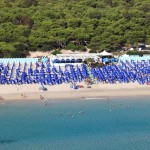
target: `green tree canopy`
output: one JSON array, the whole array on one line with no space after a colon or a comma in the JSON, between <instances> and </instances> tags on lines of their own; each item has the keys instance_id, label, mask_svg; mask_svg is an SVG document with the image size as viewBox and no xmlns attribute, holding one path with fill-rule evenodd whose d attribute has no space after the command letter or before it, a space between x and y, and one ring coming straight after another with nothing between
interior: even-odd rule
<instances>
[{"instance_id":1,"label":"green tree canopy","mask_svg":"<svg viewBox=\"0 0 150 150\"><path fill-rule=\"evenodd\" d=\"M22 56L23 51L35 50L39 50L43 51L50 50L66 48L70 46L78 50L81 48L81 50L85 50L83 47L85 46L89 48L93 51L100 51L104 49L107 49L111 51L115 51L120 48L124 46L133 44L135 45L140 42L150 44L150 4L149 0L1 0L0 7L0 57L2 57L2 52L4 57L9 57L8 52L12 51L12 56L10 52L9 54L13 57L17 57Z\"/></svg>"}]
</instances>

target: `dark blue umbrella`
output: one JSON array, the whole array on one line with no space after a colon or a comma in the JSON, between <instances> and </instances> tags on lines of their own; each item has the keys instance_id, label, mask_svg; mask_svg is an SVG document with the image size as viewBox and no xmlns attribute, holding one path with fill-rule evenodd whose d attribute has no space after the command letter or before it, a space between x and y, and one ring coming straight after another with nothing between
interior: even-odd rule
<instances>
[{"instance_id":1,"label":"dark blue umbrella","mask_svg":"<svg viewBox=\"0 0 150 150\"><path fill-rule=\"evenodd\" d=\"M54 58L53 63L60 63L60 60L56 59L55 60Z\"/></svg>"},{"instance_id":2,"label":"dark blue umbrella","mask_svg":"<svg viewBox=\"0 0 150 150\"><path fill-rule=\"evenodd\" d=\"M61 63L65 63L66 62L64 58L63 60L62 58Z\"/></svg>"},{"instance_id":3,"label":"dark blue umbrella","mask_svg":"<svg viewBox=\"0 0 150 150\"><path fill-rule=\"evenodd\" d=\"M75 59L71 59L71 63L75 63Z\"/></svg>"},{"instance_id":4,"label":"dark blue umbrella","mask_svg":"<svg viewBox=\"0 0 150 150\"><path fill-rule=\"evenodd\" d=\"M77 58L76 63L81 63L82 61L82 59L78 59Z\"/></svg>"},{"instance_id":5,"label":"dark blue umbrella","mask_svg":"<svg viewBox=\"0 0 150 150\"><path fill-rule=\"evenodd\" d=\"M71 62L70 59L66 59L66 63L70 63Z\"/></svg>"}]
</instances>

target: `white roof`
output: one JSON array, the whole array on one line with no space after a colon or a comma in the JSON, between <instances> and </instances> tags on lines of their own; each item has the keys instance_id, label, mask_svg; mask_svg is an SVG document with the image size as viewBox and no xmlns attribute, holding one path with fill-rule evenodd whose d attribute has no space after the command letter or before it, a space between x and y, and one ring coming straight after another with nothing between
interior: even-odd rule
<instances>
[{"instance_id":1,"label":"white roof","mask_svg":"<svg viewBox=\"0 0 150 150\"><path fill-rule=\"evenodd\" d=\"M131 47L129 50L133 51L135 49Z\"/></svg>"},{"instance_id":2,"label":"white roof","mask_svg":"<svg viewBox=\"0 0 150 150\"><path fill-rule=\"evenodd\" d=\"M101 56L112 56L112 54L107 52L105 50L102 52L98 54Z\"/></svg>"},{"instance_id":3,"label":"white roof","mask_svg":"<svg viewBox=\"0 0 150 150\"><path fill-rule=\"evenodd\" d=\"M123 54L122 57L129 57L129 55L125 54Z\"/></svg>"},{"instance_id":4,"label":"white roof","mask_svg":"<svg viewBox=\"0 0 150 150\"><path fill-rule=\"evenodd\" d=\"M98 56L100 54L98 53L83 53L85 54L81 53L76 53L72 54L57 54L57 56L71 57L79 57L80 55L80 57L84 56L88 57L93 56Z\"/></svg>"},{"instance_id":5,"label":"white roof","mask_svg":"<svg viewBox=\"0 0 150 150\"><path fill-rule=\"evenodd\" d=\"M63 54L51 55L48 57L52 60L57 59L61 60L62 59L66 59L64 60L69 59L80 59L93 58L98 58L99 54L100 53L89 53L85 54Z\"/></svg>"}]
</instances>

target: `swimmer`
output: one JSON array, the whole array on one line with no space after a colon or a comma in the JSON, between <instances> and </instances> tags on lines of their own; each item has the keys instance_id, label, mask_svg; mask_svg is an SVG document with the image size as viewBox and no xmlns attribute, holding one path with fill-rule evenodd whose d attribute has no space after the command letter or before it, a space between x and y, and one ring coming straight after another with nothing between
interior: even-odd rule
<instances>
[{"instance_id":1,"label":"swimmer","mask_svg":"<svg viewBox=\"0 0 150 150\"><path fill-rule=\"evenodd\" d=\"M83 113L82 109L79 113L79 114Z\"/></svg>"},{"instance_id":2,"label":"swimmer","mask_svg":"<svg viewBox=\"0 0 150 150\"><path fill-rule=\"evenodd\" d=\"M110 100L108 96L107 100L109 103Z\"/></svg>"},{"instance_id":3,"label":"swimmer","mask_svg":"<svg viewBox=\"0 0 150 150\"><path fill-rule=\"evenodd\" d=\"M43 104L44 102L44 106L46 106L46 102L44 100Z\"/></svg>"},{"instance_id":4,"label":"swimmer","mask_svg":"<svg viewBox=\"0 0 150 150\"><path fill-rule=\"evenodd\" d=\"M68 116L71 117L73 115L69 113Z\"/></svg>"}]
</instances>

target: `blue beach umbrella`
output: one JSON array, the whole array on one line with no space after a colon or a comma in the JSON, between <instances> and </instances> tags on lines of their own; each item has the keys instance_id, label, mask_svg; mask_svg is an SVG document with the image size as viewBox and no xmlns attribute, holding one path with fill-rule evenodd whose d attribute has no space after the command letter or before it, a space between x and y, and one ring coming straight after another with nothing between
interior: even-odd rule
<instances>
[{"instance_id":1,"label":"blue beach umbrella","mask_svg":"<svg viewBox=\"0 0 150 150\"><path fill-rule=\"evenodd\" d=\"M66 59L66 63L70 63L70 59Z\"/></svg>"},{"instance_id":2,"label":"blue beach umbrella","mask_svg":"<svg viewBox=\"0 0 150 150\"><path fill-rule=\"evenodd\" d=\"M71 63L75 63L75 59L71 59Z\"/></svg>"},{"instance_id":3,"label":"blue beach umbrella","mask_svg":"<svg viewBox=\"0 0 150 150\"><path fill-rule=\"evenodd\" d=\"M54 58L53 63L60 63L60 60L56 59L55 60Z\"/></svg>"},{"instance_id":4,"label":"blue beach umbrella","mask_svg":"<svg viewBox=\"0 0 150 150\"><path fill-rule=\"evenodd\" d=\"M64 58L63 60L62 58L61 63L65 63L66 62Z\"/></svg>"},{"instance_id":5,"label":"blue beach umbrella","mask_svg":"<svg viewBox=\"0 0 150 150\"><path fill-rule=\"evenodd\" d=\"M81 63L82 61L82 59L78 59L77 58L76 63Z\"/></svg>"}]
</instances>

